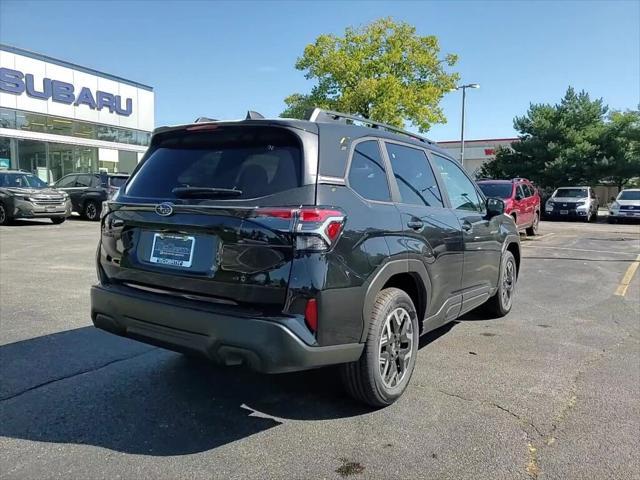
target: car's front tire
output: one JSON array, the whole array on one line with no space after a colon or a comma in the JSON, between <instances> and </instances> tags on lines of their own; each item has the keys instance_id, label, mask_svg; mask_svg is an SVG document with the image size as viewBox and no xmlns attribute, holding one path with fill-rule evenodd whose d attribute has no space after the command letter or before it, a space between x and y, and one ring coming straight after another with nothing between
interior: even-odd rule
<instances>
[{"instance_id":1,"label":"car's front tire","mask_svg":"<svg viewBox=\"0 0 640 480\"><path fill-rule=\"evenodd\" d=\"M517 279L517 267L514 255L508 250L504 252L501 265L498 288L495 294L489 299L485 305L489 313L496 317L502 317L509 313L512 307L513 300Z\"/></svg>"},{"instance_id":2,"label":"car's front tire","mask_svg":"<svg viewBox=\"0 0 640 480\"><path fill-rule=\"evenodd\" d=\"M61 224L66 221L66 217L52 217L49 219L53 222L52 223L56 225Z\"/></svg>"},{"instance_id":3,"label":"car's front tire","mask_svg":"<svg viewBox=\"0 0 640 480\"><path fill-rule=\"evenodd\" d=\"M97 201L90 200L85 203L83 211L83 216L87 219L91 221L98 221L100 218L100 206Z\"/></svg>"},{"instance_id":4,"label":"car's front tire","mask_svg":"<svg viewBox=\"0 0 640 480\"><path fill-rule=\"evenodd\" d=\"M342 379L347 391L352 397L373 407L382 407L392 404L402 395L408 384L414 369L417 355L419 334L416 309L410 297L402 290L395 288L387 288L378 293L371 317L364 351L358 361L341 366Z\"/></svg>"}]
</instances>

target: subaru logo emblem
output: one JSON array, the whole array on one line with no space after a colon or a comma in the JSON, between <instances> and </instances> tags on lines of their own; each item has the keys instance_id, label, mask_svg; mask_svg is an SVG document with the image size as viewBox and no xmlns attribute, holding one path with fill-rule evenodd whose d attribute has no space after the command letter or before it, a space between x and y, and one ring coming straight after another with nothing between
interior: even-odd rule
<instances>
[{"instance_id":1,"label":"subaru logo emblem","mask_svg":"<svg viewBox=\"0 0 640 480\"><path fill-rule=\"evenodd\" d=\"M171 204L169 203L163 202L165 203L158 204L155 208L156 213L161 216L170 216L173 212L173 208Z\"/></svg>"}]
</instances>

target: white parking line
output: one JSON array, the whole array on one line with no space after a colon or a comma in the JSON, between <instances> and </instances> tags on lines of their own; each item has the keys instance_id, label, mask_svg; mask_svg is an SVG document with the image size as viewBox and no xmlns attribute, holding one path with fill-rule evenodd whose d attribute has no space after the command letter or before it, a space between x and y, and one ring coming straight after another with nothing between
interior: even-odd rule
<instances>
[{"instance_id":1,"label":"white parking line","mask_svg":"<svg viewBox=\"0 0 640 480\"><path fill-rule=\"evenodd\" d=\"M522 248L540 248L545 249L564 250L573 251L588 252L608 254L617 255L628 255L635 256L637 253L625 252L618 252L612 251L596 250L577 248L564 247L546 246L528 244L524 244Z\"/></svg>"}]
</instances>

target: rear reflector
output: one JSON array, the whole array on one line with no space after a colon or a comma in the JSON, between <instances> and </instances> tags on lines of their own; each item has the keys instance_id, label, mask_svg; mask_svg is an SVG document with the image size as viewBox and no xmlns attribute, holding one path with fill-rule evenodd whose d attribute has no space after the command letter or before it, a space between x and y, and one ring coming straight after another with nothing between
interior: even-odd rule
<instances>
[{"instance_id":1,"label":"rear reflector","mask_svg":"<svg viewBox=\"0 0 640 480\"><path fill-rule=\"evenodd\" d=\"M305 322L307 326L313 333L317 333L318 321L317 303L315 299L308 299L305 310Z\"/></svg>"}]
</instances>

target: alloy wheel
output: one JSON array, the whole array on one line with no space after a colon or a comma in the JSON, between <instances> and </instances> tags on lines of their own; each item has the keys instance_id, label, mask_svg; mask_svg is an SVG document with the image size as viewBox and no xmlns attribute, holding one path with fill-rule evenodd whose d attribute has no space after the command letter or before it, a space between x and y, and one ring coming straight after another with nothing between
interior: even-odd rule
<instances>
[{"instance_id":1,"label":"alloy wheel","mask_svg":"<svg viewBox=\"0 0 640 480\"><path fill-rule=\"evenodd\" d=\"M86 215L88 219L93 220L97 217L97 209L94 203L92 202L86 206Z\"/></svg>"},{"instance_id":2,"label":"alloy wheel","mask_svg":"<svg viewBox=\"0 0 640 480\"><path fill-rule=\"evenodd\" d=\"M502 281L502 287L501 294L502 298L503 306L508 309L511 304L515 287L516 277L516 271L515 264L513 260L509 259L506 264L504 269Z\"/></svg>"},{"instance_id":3,"label":"alloy wheel","mask_svg":"<svg viewBox=\"0 0 640 480\"><path fill-rule=\"evenodd\" d=\"M387 317L384 323L382 333L379 344L379 367L382 380L386 387L391 388L396 387L404 378L408 370L414 347L413 332L413 323L409 313L406 309L400 307L393 310Z\"/></svg>"}]
</instances>

